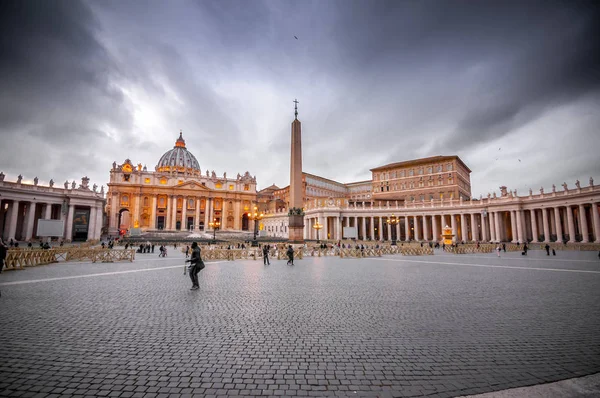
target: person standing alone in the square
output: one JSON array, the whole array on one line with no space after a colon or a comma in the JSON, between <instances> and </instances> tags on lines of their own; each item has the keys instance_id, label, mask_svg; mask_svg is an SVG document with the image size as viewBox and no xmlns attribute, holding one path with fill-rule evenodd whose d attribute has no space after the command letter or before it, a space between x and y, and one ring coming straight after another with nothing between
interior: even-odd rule
<instances>
[{"instance_id":1,"label":"person standing alone in the square","mask_svg":"<svg viewBox=\"0 0 600 398\"><path fill-rule=\"evenodd\" d=\"M189 273L191 279L193 284L191 290L195 290L199 289L198 273L202 270L205 266L201 258L201 251L196 241L191 244L192 251L190 260L185 260L186 262L190 262Z\"/></svg>"},{"instance_id":2,"label":"person standing alone in the square","mask_svg":"<svg viewBox=\"0 0 600 398\"><path fill-rule=\"evenodd\" d=\"M262 249L263 251L263 257L264 265L270 265L269 256L269 245L264 245Z\"/></svg>"}]
</instances>

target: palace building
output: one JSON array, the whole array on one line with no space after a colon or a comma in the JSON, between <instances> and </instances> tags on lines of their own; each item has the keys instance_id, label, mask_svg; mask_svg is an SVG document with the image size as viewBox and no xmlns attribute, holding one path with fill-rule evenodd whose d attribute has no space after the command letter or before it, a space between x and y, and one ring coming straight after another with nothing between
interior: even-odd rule
<instances>
[{"instance_id":1,"label":"palace building","mask_svg":"<svg viewBox=\"0 0 600 398\"><path fill-rule=\"evenodd\" d=\"M154 171L148 171L146 166L139 164L135 165L128 159L121 164L113 163L108 186L106 212L108 216L108 234L114 236L129 231L133 234L149 231L183 231L198 232L216 229L234 231L248 231L251 226L248 216L256 200L256 178L246 172L229 179L225 173L218 177L215 171L202 173L198 160L187 148L181 132L173 148L167 151L159 160Z\"/></svg>"}]
</instances>

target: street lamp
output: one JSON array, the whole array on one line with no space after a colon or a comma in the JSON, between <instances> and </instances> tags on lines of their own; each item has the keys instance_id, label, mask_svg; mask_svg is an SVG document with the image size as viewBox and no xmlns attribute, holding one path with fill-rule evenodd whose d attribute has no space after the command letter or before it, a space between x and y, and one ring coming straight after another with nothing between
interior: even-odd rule
<instances>
[{"instance_id":1,"label":"street lamp","mask_svg":"<svg viewBox=\"0 0 600 398\"><path fill-rule=\"evenodd\" d=\"M386 223L392 227L392 241L391 245L397 245L396 236L396 230L395 226L400 222L400 219L393 214L391 215L392 216L387 218Z\"/></svg>"},{"instance_id":2,"label":"street lamp","mask_svg":"<svg viewBox=\"0 0 600 398\"><path fill-rule=\"evenodd\" d=\"M211 228L213 228L213 241L216 242L216 231L219 227L220 226L220 222L216 220L213 221L208 223Z\"/></svg>"},{"instance_id":3,"label":"street lamp","mask_svg":"<svg viewBox=\"0 0 600 398\"><path fill-rule=\"evenodd\" d=\"M248 218L252 220L254 220L254 235L253 240L251 245L252 247L256 247L258 246L257 237L258 229L258 225L257 221L261 220L264 216L263 212L259 214L257 206L254 206L254 213L250 212L248 214Z\"/></svg>"},{"instance_id":4,"label":"street lamp","mask_svg":"<svg viewBox=\"0 0 600 398\"><path fill-rule=\"evenodd\" d=\"M319 236L319 230L323 228L323 224L322 226L317 220L313 226L317 233L317 243L320 243Z\"/></svg>"}]
</instances>

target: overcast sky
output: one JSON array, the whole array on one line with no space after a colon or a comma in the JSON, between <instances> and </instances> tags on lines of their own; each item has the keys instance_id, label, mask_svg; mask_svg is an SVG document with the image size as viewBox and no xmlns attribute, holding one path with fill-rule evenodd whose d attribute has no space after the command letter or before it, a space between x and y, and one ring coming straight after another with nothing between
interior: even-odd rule
<instances>
[{"instance_id":1,"label":"overcast sky","mask_svg":"<svg viewBox=\"0 0 600 398\"><path fill-rule=\"evenodd\" d=\"M522 193L567 182L571 187L578 178L585 187L591 175L600 183L600 2L594 1L313 1L65 1L4 1L0 2L0 169L13 181L21 173L26 181L38 176L42 184L53 178L58 184L87 175L93 184L106 185L113 160L121 163L128 158L153 170L162 154L172 148L181 128L188 148L197 158L202 168L231 176L248 171L257 177L259 189L274 183L282 187L289 184L290 128L294 116L293 99L298 98L303 138L303 171L343 182L371 179L370 169L387 163L437 155L459 155L472 170L471 181L474 198L505 185Z\"/></svg>"}]
</instances>

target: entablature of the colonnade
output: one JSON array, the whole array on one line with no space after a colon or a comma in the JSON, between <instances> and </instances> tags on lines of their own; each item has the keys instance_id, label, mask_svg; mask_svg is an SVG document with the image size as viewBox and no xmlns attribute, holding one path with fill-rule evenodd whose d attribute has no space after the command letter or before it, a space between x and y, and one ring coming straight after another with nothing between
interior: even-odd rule
<instances>
[{"instance_id":1,"label":"entablature of the colonnade","mask_svg":"<svg viewBox=\"0 0 600 398\"><path fill-rule=\"evenodd\" d=\"M451 212L457 214L466 214L485 211L503 211L530 210L542 208L573 206L600 202L600 187L591 186L583 188L521 197L514 196L498 197L492 197L469 201L457 200L444 200L407 203L402 206L389 205L379 206L372 205L367 201L365 205L359 206L353 205L345 207L338 207L334 209L328 206L308 207L305 211L306 216L361 216L365 215L374 216L380 215L384 216L393 213L398 216L407 215L420 215L424 213L440 215Z\"/></svg>"}]
</instances>

